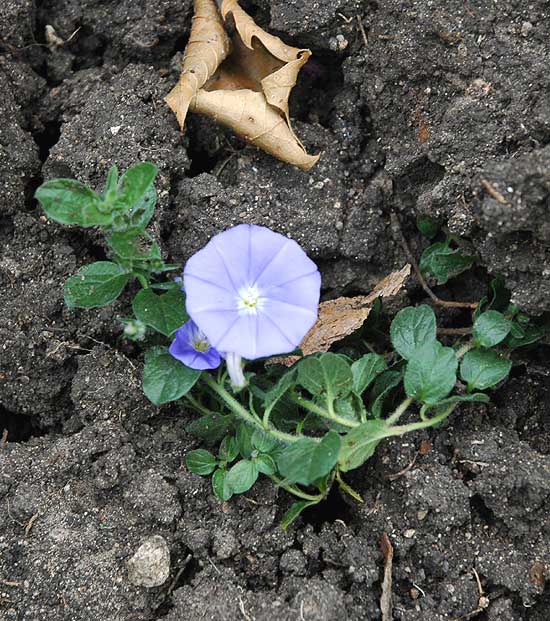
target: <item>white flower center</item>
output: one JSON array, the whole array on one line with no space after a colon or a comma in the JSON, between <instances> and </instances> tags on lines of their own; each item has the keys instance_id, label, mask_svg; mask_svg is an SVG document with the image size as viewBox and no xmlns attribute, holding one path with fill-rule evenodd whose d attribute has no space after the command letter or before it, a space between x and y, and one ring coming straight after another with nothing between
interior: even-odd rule
<instances>
[{"instance_id":1,"label":"white flower center","mask_svg":"<svg viewBox=\"0 0 550 621\"><path fill-rule=\"evenodd\" d=\"M261 309L265 301L256 285L244 287L239 290L237 300L237 308L240 313L249 314L257 314L258 310Z\"/></svg>"}]
</instances>

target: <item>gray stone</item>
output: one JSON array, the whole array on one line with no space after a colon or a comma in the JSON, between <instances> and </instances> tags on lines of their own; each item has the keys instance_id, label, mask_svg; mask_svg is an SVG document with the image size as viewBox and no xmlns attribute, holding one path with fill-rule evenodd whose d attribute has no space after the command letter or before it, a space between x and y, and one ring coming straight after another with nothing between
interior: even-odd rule
<instances>
[{"instance_id":1,"label":"gray stone","mask_svg":"<svg viewBox=\"0 0 550 621\"><path fill-rule=\"evenodd\" d=\"M158 535L154 535L145 541L138 549L132 558L128 562L128 579L134 585L149 588L161 586L167 580L170 570L170 552L167 544L164 538Z\"/></svg>"}]
</instances>

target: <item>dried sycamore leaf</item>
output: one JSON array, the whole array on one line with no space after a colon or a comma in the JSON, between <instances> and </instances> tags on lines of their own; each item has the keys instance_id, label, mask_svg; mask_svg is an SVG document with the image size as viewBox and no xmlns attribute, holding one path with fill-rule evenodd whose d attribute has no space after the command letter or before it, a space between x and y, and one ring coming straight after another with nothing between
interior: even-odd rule
<instances>
[{"instance_id":1,"label":"dried sycamore leaf","mask_svg":"<svg viewBox=\"0 0 550 621\"><path fill-rule=\"evenodd\" d=\"M179 124L183 127L189 106L192 99L199 89L203 87L219 66L228 56L231 49L231 44L214 0L195 0L193 23L189 39L184 56L181 75L178 83L166 98L168 105L176 114Z\"/></svg>"},{"instance_id":2,"label":"dried sycamore leaf","mask_svg":"<svg viewBox=\"0 0 550 621\"><path fill-rule=\"evenodd\" d=\"M310 51L286 45L278 38L264 31L254 21L238 4L237 0L223 0L218 25L223 17L228 24L232 19L235 31L231 43L231 51L225 60L218 66L213 61L221 58L220 49L228 49L220 44L219 33L212 39L219 45L215 51L206 51L202 45L208 45L209 38L206 25L202 33L200 53L208 55L212 62L202 68L201 79L208 73L209 78L195 88L198 82L192 79L186 71L197 70L186 63L188 54L186 49L182 78L167 99L182 126L188 109L205 115L230 128L250 143L278 158L306 170L315 164L320 157L308 155L293 131L290 122L288 104L290 93L296 82L299 71L311 55ZM212 28L215 21L212 17L208 22ZM190 38L192 42L196 21Z\"/></svg>"},{"instance_id":3,"label":"dried sycamore leaf","mask_svg":"<svg viewBox=\"0 0 550 621\"><path fill-rule=\"evenodd\" d=\"M318 320L305 337L300 345L304 356L314 353L328 351L333 344L352 334L359 329L367 318L372 308L373 302L380 297L384 298L393 296L400 291L410 274L411 267L408 263L400 270L392 273L379 282L370 294L351 298L343 297L320 303ZM301 358L298 356L287 356L270 359L269 363L279 363L289 367Z\"/></svg>"}]
</instances>

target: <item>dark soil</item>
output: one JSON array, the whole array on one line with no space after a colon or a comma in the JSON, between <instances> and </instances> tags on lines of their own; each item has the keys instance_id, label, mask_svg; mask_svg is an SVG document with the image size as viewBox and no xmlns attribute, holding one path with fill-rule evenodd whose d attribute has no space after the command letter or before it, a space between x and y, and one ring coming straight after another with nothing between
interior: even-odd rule
<instances>
[{"instance_id":1,"label":"dark soil","mask_svg":"<svg viewBox=\"0 0 550 621\"><path fill-rule=\"evenodd\" d=\"M489 406L461 406L446 427L387 443L349 481L365 498L364 506L335 494L284 532L276 526L291 500L265 482L246 495L221 505L210 492L209 481L189 473L182 462L186 451L199 445L184 429L191 416L179 405L154 409L140 393L140 349L121 341L116 316L126 314L129 297L104 310L69 312L62 303L63 281L81 265L104 256L105 250L95 232L60 227L44 217L31 197L42 179L68 175L100 188L110 166L150 160L159 166L159 208L153 227L171 262L182 263L215 232L242 221L264 224L295 237L322 267L326 296L368 290L374 282L407 260L389 216L396 213L415 256L426 246L413 227L417 213L437 216L454 233L467 238L481 265L437 292L448 299L479 299L491 275L502 274L516 304L534 315L550 310L550 6L547 0L347 0L258 0L244 3L262 23L291 43L310 47L315 54L304 70L290 109L309 152L324 151L320 162L307 174L273 160L206 120L192 115L183 137L162 99L173 85L190 27L191 0L3 0L0 4L0 429L8 429L7 443L0 444L0 619L8 621L273 620L378 620L383 564L378 540L385 531L394 545L393 618L408 621L549 621L550 591L544 588L550 560L550 356L544 345L520 356L511 380L496 392ZM160 586L147 588L130 582L127 563L144 541L160 535L170 550L170 575ZM57 47L46 44L45 25L50 24L67 44ZM406 297L418 303L423 293L412 279ZM447 325L461 325L464 316L442 313ZM488 193L483 179L498 193Z\"/></svg>"}]
</instances>

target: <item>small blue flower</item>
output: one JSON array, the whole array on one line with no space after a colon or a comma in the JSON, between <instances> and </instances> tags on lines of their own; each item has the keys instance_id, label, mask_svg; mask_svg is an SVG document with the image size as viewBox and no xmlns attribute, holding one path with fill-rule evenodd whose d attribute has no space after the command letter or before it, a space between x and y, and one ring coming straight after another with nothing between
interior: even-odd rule
<instances>
[{"instance_id":1,"label":"small blue flower","mask_svg":"<svg viewBox=\"0 0 550 621\"><path fill-rule=\"evenodd\" d=\"M221 362L221 357L218 351L211 346L207 338L204 334L192 320L190 320L176 331L175 338L169 349L170 354L185 365L193 369L200 370L213 369L218 367Z\"/></svg>"}]
</instances>

